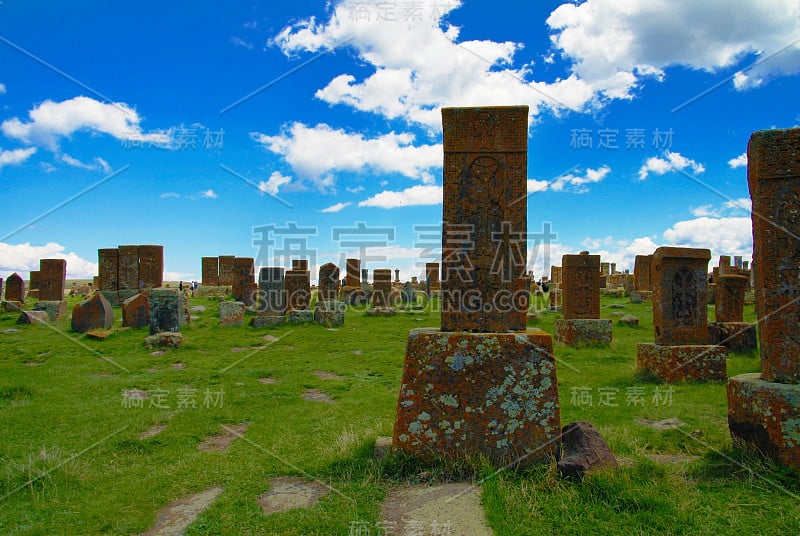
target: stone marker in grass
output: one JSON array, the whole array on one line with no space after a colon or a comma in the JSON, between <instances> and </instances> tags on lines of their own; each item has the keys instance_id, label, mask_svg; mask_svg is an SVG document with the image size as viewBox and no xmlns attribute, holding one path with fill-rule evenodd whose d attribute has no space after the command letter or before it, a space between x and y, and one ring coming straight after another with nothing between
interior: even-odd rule
<instances>
[{"instance_id":1,"label":"stone marker in grass","mask_svg":"<svg viewBox=\"0 0 800 536\"><path fill-rule=\"evenodd\" d=\"M756 324L743 322L744 297L749 281L748 276L731 274L724 274L719 276L715 293L715 322L709 323L709 340L711 344L717 344L725 346L729 351L739 352L752 350L757 347Z\"/></svg>"},{"instance_id":2,"label":"stone marker in grass","mask_svg":"<svg viewBox=\"0 0 800 536\"><path fill-rule=\"evenodd\" d=\"M557 276L561 279L561 288L563 299L563 310L564 318L556 320L555 329L555 340L571 347L594 346L609 346L612 338L612 321L608 319L600 319L600 292L599 288L600 268L600 255L590 255L586 252L582 252L578 255L563 255L561 268Z\"/></svg>"},{"instance_id":3,"label":"stone marker in grass","mask_svg":"<svg viewBox=\"0 0 800 536\"><path fill-rule=\"evenodd\" d=\"M727 386L729 428L735 443L755 450L796 471L800 470L800 299L800 238L800 128L786 130L758 131L751 136L748 147L748 182L751 195L754 248L753 264L762 374L743 374L730 379Z\"/></svg>"},{"instance_id":4,"label":"stone marker in grass","mask_svg":"<svg viewBox=\"0 0 800 536\"><path fill-rule=\"evenodd\" d=\"M526 276L526 203L528 107L447 108L443 110L444 144L443 252L441 329L425 328L410 330L393 435L393 448L419 458L438 459L485 456L497 464L522 466L554 458L560 447L560 410L552 336L538 329L526 329L528 298Z\"/></svg>"}]
</instances>

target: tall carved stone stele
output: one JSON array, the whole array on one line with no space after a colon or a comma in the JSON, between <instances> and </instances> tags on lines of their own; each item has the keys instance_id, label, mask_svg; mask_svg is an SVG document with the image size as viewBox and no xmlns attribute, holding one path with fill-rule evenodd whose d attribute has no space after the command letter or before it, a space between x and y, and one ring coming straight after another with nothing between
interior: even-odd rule
<instances>
[{"instance_id":1,"label":"tall carved stone stele","mask_svg":"<svg viewBox=\"0 0 800 536\"><path fill-rule=\"evenodd\" d=\"M560 447L560 413L556 374L551 335L537 329L527 329L526 251L527 107L443 108L444 152L444 174L442 288L442 329L429 328L413 329L409 335L393 437L393 448L423 459L485 456L497 464L525 465L555 457Z\"/></svg>"},{"instance_id":2,"label":"tall carved stone stele","mask_svg":"<svg viewBox=\"0 0 800 536\"><path fill-rule=\"evenodd\" d=\"M709 345L707 314L708 275L707 268L711 252L707 249L671 247L659 247L653 254L651 270L654 333L655 343L641 343L637 345L637 369L648 371L669 382L680 381L724 381L726 377L726 351L723 346Z\"/></svg>"},{"instance_id":3,"label":"tall carved stone stele","mask_svg":"<svg viewBox=\"0 0 800 536\"><path fill-rule=\"evenodd\" d=\"M557 272L561 285L564 318L556 320L555 329L555 340L570 347L593 346L608 346L612 339L612 322L608 319L600 319L600 255L590 255L586 251L578 255L562 255L562 265Z\"/></svg>"},{"instance_id":4,"label":"tall carved stone stele","mask_svg":"<svg viewBox=\"0 0 800 536\"><path fill-rule=\"evenodd\" d=\"M790 468L800 472L800 170L800 129L757 131L751 136L748 146L748 181L752 204L754 282L762 374L745 374L733 377L728 382L728 417L730 432L736 444L751 447Z\"/></svg>"},{"instance_id":5,"label":"tall carved stone stele","mask_svg":"<svg viewBox=\"0 0 800 536\"><path fill-rule=\"evenodd\" d=\"M748 276L732 274L725 274L718 277L715 292L715 321L709 324L709 343L724 345L728 350L737 352L753 350L757 347L756 324L743 322L743 313L745 294L749 281Z\"/></svg>"}]
</instances>

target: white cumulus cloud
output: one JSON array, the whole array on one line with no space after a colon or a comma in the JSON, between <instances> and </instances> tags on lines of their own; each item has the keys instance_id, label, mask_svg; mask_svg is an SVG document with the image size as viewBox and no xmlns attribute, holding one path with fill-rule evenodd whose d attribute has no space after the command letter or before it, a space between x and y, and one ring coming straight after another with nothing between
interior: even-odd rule
<instances>
[{"instance_id":1,"label":"white cumulus cloud","mask_svg":"<svg viewBox=\"0 0 800 536\"><path fill-rule=\"evenodd\" d=\"M97 274L98 263L85 260L73 252L65 252L65 247L55 242L51 242L41 246L31 245L30 243L12 244L0 242L0 275L5 279L15 271L26 280L29 276L29 271L38 270L40 259L53 258L65 259L67 263L67 277L74 279L88 279Z\"/></svg>"},{"instance_id":2,"label":"white cumulus cloud","mask_svg":"<svg viewBox=\"0 0 800 536\"><path fill-rule=\"evenodd\" d=\"M292 177L285 176L275 170L270 176L267 181L259 181L258 188L260 192L272 195L277 195L281 187L292 182Z\"/></svg>"},{"instance_id":3,"label":"white cumulus cloud","mask_svg":"<svg viewBox=\"0 0 800 536\"><path fill-rule=\"evenodd\" d=\"M37 149L34 146L29 148L24 148L9 150L0 149L0 169L7 165L16 165L22 163L35 153Z\"/></svg>"},{"instance_id":4,"label":"white cumulus cloud","mask_svg":"<svg viewBox=\"0 0 800 536\"><path fill-rule=\"evenodd\" d=\"M588 168L585 174L581 175L576 175L571 173L560 176L550 183L549 188L555 191L560 191L569 190L578 193L584 193L589 191L587 185L601 181L610 173L611 169L609 166L602 166L601 168L595 169Z\"/></svg>"},{"instance_id":5,"label":"white cumulus cloud","mask_svg":"<svg viewBox=\"0 0 800 536\"><path fill-rule=\"evenodd\" d=\"M111 167L102 157L95 157L92 163L85 163L65 153L61 153L58 157L60 161L74 167L87 170L100 171L107 173L111 171Z\"/></svg>"},{"instance_id":6,"label":"white cumulus cloud","mask_svg":"<svg viewBox=\"0 0 800 536\"><path fill-rule=\"evenodd\" d=\"M663 175L670 172L679 171L690 169L694 174L706 171L703 165L676 152L666 151L664 158L656 157L649 158L646 162L639 170L638 175L640 180L644 180L652 173L659 175Z\"/></svg>"},{"instance_id":7,"label":"white cumulus cloud","mask_svg":"<svg viewBox=\"0 0 800 536\"><path fill-rule=\"evenodd\" d=\"M748 163L747 153L745 152L738 156L729 160L728 164L732 170L740 167L746 167Z\"/></svg>"},{"instance_id":8,"label":"white cumulus cloud","mask_svg":"<svg viewBox=\"0 0 800 536\"><path fill-rule=\"evenodd\" d=\"M741 255L750 259L752 252L752 223L750 217L725 217L721 218L701 217L695 219L677 222L663 233L664 238L671 244L676 246L712 249L713 255Z\"/></svg>"},{"instance_id":9,"label":"white cumulus cloud","mask_svg":"<svg viewBox=\"0 0 800 536\"><path fill-rule=\"evenodd\" d=\"M363 201L359 202L358 206L362 207L366 206L384 208L388 209L400 207L426 205L436 205L442 203L443 194L443 190L441 186L431 185L416 185L401 191L391 191L387 190L379 193Z\"/></svg>"}]
</instances>

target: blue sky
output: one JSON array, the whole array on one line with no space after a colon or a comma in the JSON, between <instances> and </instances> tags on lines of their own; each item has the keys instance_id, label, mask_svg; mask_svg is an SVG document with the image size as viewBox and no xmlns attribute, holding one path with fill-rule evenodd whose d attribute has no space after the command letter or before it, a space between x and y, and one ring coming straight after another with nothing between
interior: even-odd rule
<instances>
[{"instance_id":1,"label":"blue sky","mask_svg":"<svg viewBox=\"0 0 800 536\"><path fill-rule=\"evenodd\" d=\"M295 254L311 255L312 265L362 255L368 268L399 268L404 279L423 273L424 263L438 259L436 230L441 218L441 106L530 105L528 228L536 234L549 225L554 235L548 249L530 242L530 263L538 278L544 262L560 265L561 254L587 249L622 268L633 268L633 257L665 244L712 248L712 255L752 255L745 152L752 131L800 125L800 4L795 0L587 0L583 2L396 1L204 2L70 3L5 0L0 3L0 179L3 189L0 217L0 277L37 268L39 257L66 257L70 278L96 274L97 249L124 244L164 244L167 279L200 279L200 257L224 254L255 257L261 265L287 265Z\"/></svg>"}]
</instances>

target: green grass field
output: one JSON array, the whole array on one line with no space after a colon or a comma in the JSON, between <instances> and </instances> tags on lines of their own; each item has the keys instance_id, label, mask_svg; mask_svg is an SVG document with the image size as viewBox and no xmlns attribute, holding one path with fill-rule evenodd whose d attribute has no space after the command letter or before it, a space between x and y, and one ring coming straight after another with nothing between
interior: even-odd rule
<instances>
[{"instance_id":1,"label":"green grass field","mask_svg":"<svg viewBox=\"0 0 800 536\"><path fill-rule=\"evenodd\" d=\"M4 534L138 534L151 528L159 510L178 498L218 485L225 490L189 529L188 534L350 534L355 521L377 527L381 502L388 488L401 481L428 481L469 477L481 483L485 508L495 534L800 534L800 477L732 448L728 429L724 383L666 385L635 379L636 343L653 341L651 304L630 304L628 299L602 298L602 317L614 319L614 341L609 349L576 349L556 345L562 424L587 419L597 427L621 462L618 470L597 472L579 483L559 479L553 464L516 472L498 472L487 464L422 467L395 456L376 463L371 454L377 436L391 436L408 330L440 323L438 312L427 310L384 318L363 316L363 309L349 308L344 325L334 331L313 324L266 329L218 327L218 300L195 298L190 304L208 307L183 329L184 346L155 356L142 344L147 331L122 331L101 342L69 331L68 318L56 330L42 325L16 326L17 313L0 313L0 331L20 327L19 333L0 333L0 532ZM337 489L312 508L266 516L255 499L267 490L269 478L282 475L313 476ZM248 423L247 432L225 452L207 452L197 448L205 438L221 433L221 426ZM728 356L728 376L760 370L756 352ZM655 430L639 421L677 418L687 424L673 430ZM328 393L336 404L307 401L299 395L312 387ZM630 313L642 319L638 329L619 325L613 312ZM556 314L543 313L531 325L552 333ZM147 390L151 398L136 402L123 397L124 390ZM167 426L159 435L139 440L139 435L159 423ZM344 379L320 379L313 371L331 372ZM746 307L745 321L754 321L753 305Z\"/></svg>"}]
</instances>

